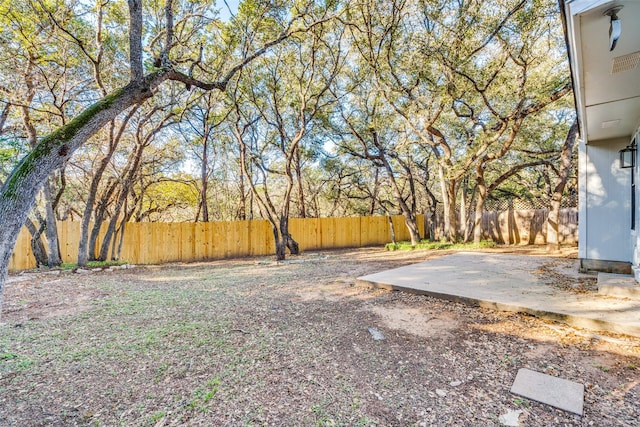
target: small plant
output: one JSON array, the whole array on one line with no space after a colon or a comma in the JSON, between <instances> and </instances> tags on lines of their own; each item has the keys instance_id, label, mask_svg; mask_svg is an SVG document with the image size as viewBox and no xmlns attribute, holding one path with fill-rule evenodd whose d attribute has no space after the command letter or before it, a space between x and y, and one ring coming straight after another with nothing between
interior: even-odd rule
<instances>
[{"instance_id":1,"label":"small plant","mask_svg":"<svg viewBox=\"0 0 640 427\"><path fill-rule=\"evenodd\" d=\"M155 372L154 381L155 383L159 383L164 377L168 371L169 365L165 363L163 363L157 368Z\"/></svg>"},{"instance_id":2,"label":"small plant","mask_svg":"<svg viewBox=\"0 0 640 427\"><path fill-rule=\"evenodd\" d=\"M23 357L19 357L16 364L16 369L22 371L22 370L26 370L30 368L34 365L34 361L28 358Z\"/></svg>"},{"instance_id":3,"label":"small plant","mask_svg":"<svg viewBox=\"0 0 640 427\"><path fill-rule=\"evenodd\" d=\"M514 405L519 406L523 405L528 408L530 407L530 403L527 399L521 398L515 398L513 401Z\"/></svg>"},{"instance_id":4,"label":"small plant","mask_svg":"<svg viewBox=\"0 0 640 427\"><path fill-rule=\"evenodd\" d=\"M597 368L604 372L608 372L609 370L609 368L605 366L599 364L595 364L597 365L593 365Z\"/></svg>"},{"instance_id":5,"label":"small plant","mask_svg":"<svg viewBox=\"0 0 640 427\"><path fill-rule=\"evenodd\" d=\"M14 359L18 357L18 355L14 353L0 353L0 361L9 360Z\"/></svg>"},{"instance_id":6,"label":"small plant","mask_svg":"<svg viewBox=\"0 0 640 427\"><path fill-rule=\"evenodd\" d=\"M150 417L152 426L153 425L156 425L161 419L165 417L165 415L166 415L164 411L160 411L153 413Z\"/></svg>"},{"instance_id":7,"label":"small plant","mask_svg":"<svg viewBox=\"0 0 640 427\"><path fill-rule=\"evenodd\" d=\"M520 360L516 357L506 355L503 360L503 364L506 365L511 364L511 365L515 364Z\"/></svg>"},{"instance_id":8,"label":"small plant","mask_svg":"<svg viewBox=\"0 0 640 427\"><path fill-rule=\"evenodd\" d=\"M191 409L196 409L201 412L205 412L207 403L212 400L217 393L218 392L221 381L220 377L216 377L206 382L205 386L196 388L193 393L193 398L187 406Z\"/></svg>"}]
</instances>

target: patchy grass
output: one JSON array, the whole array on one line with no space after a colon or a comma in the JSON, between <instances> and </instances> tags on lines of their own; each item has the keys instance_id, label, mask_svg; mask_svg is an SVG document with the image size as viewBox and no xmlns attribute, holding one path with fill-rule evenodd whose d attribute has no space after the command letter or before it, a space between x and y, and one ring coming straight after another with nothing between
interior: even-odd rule
<instances>
[{"instance_id":1,"label":"patchy grass","mask_svg":"<svg viewBox=\"0 0 640 427\"><path fill-rule=\"evenodd\" d=\"M498 245L492 241L482 241L478 244L470 243L456 243L440 241L421 240L418 244L413 247L409 241L404 241L393 243L389 243L385 245L385 248L390 251L403 250L413 250L417 249L430 250L439 250L450 249L461 250L482 249L493 248Z\"/></svg>"},{"instance_id":2,"label":"patchy grass","mask_svg":"<svg viewBox=\"0 0 640 427\"><path fill-rule=\"evenodd\" d=\"M129 264L127 261L123 261L117 260L119 261L88 261L85 268L107 268L113 266L117 266ZM63 263L60 267L60 269L65 270L72 270L78 267L77 263Z\"/></svg>"},{"instance_id":3,"label":"patchy grass","mask_svg":"<svg viewBox=\"0 0 640 427\"><path fill-rule=\"evenodd\" d=\"M621 336L616 344L577 335L572 328L553 326L526 316L499 313L424 297L357 286L356 277L435 256L436 252L366 250L326 252L324 258L308 256L305 263L268 263L257 259L147 267L86 275L34 275L27 281L8 283L0 337L0 426L96 425L100 426L259 425L333 426L412 425L497 425L499 415L524 406L523 425L611 425L611 420L632 426L639 418L637 368L640 342ZM518 368L526 367L585 383L586 413L581 418L534 402L519 400L508 392ZM36 318L45 309L68 302L76 309L53 317ZM386 339L375 342L368 331L371 326L381 331Z\"/></svg>"}]
</instances>

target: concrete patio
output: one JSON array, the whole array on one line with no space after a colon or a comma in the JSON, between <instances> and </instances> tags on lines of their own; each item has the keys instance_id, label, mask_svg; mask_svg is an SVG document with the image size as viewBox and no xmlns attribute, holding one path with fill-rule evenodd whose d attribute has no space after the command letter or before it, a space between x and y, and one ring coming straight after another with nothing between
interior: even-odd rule
<instances>
[{"instance_id":1,"label":"concrete patio","mask_svg":"<svg viewBox=\"0 0 640 427\"><path fill-rule=\"evenodd\" d=\"M580 293L563 289L553 284L555 273L575 279L594 278L578 272L577 260L560 258L463 252L358 278L359 282L375 287L427 295L438 298L461 302L502 311L520 312L586 329L621 333L640 337L640 299L600 294L595 292ZM629 278L619 277L617 282L625 282L629 287ZM550 268L554 275L545 274ZM607 282L612 282L609 274ZM545 265L547 270L540 270Z\"/></svg>"}]
</instances>

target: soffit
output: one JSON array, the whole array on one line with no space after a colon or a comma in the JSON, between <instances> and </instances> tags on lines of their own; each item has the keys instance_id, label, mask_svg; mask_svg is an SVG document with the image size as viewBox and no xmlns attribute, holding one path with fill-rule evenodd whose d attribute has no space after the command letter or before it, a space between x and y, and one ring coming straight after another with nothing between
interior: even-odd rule
<instances>
[{"instance_id":1,"label":"soffit","mask_svg":"<svg viewBox=\"0 0 640 427\"><path fill-rule=\"evenodd\" d=\"M630 137L640 123L640 66L627 71L612 72L614 59L640 51L640 1L636 0L609 2L592 2L590 10L584 11L577 17L579 21L579 37L580 45L576 49L579 56L580 91L586 117L582 117L586 128L588 141L628 136ZM614 5L622 5L623 9L618 14L622 24L622 33L614 51L609 52L609 28L610 18L602 13ZM590 6L578 1L585 9Z\"/></svg>"}]
</instances>

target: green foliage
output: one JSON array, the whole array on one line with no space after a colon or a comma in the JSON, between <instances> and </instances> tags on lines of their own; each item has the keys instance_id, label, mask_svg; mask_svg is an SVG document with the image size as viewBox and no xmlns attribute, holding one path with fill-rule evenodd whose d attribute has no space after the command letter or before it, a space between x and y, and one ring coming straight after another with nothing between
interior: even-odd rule
<instances>
[{"instance_id":1,"label":"green foliage","mask_svg":"<svg viewBox=\"0 0 640 427\"><path fill-rule=\"evenodd\" d=\"M410 242L404 241L395 243L389 243L385 245L386 249L391 251L402 250L409 250L420 249L433 250L456 249L475 249L492 248L497 246L496 242L483 240L480 244L468 243L456 243L435 241L425 240L421 240L416 246L412 246Z\"/></svg>"},{"instance_id":2,"label":"green foliage","mask_svg":"<svg viewBox=\"0 0 640 427\"><path fill-rule=\"evenodd\" d=\"M124 265L128 264L128 261L91 261L87 262L87 265L83 268L107 268L113 266L117 266ZM64 263L59 267L63 270L73 270L79 266L75 263Z\"/></svg>"},{"instance_id":3,"label":"green foliage","mask_svg":"<svg viewBox=\"0 0 640 427\"><path fill-rule=\"evenodd\" d=\"M289 29L323 21L273 47L230 80L225 93L203 91L177 83L164 83L126 125L122 113L66 164L66 184L57 213L77 220L84 212L88 184L122 125L122 137L98 187L96 203L106 206L106 215L114 214L124 175L134 168L125 208L117 213L134 221L191 220L196 217L202 187L201 158L206 140L205 196L211 220L265 217L265 208L258 207L257 195L268 195L276 211L319 217L397 213L403 200L419 213L446 199L460 212L460 194L466 197L464 209L472 210L480 180L478 170L489 186L522 163L541 162L518 170L489 191L489 197L546 197L554 183L559 149L574 115L569 95L515 123L516 111L543 103L567 82L569 76L557 5L547 1L454 2L301 0L241 1L235 17L226 23L219 19L220 2L201 0L173 2L175 42L168 55L176 69L205 82L218 81L232 68L282 32L291 16L306 14ZM7 184L10 197L26 172L38 167L39 159L65 145L93 116L108 107L114 96L102 96L125 84L129 76L127 2L66 2L50 0L38 2L13 2L0 4L0 64L5 72L0 78L0 103L14 101L7 123L11 130L0 135L0 179L4 179L25 151L16 141L26 141L21 105L27 106L40 144L24 161ZM146 73L158 71L156 60L165 47L165 13L163 1L144 1L143 41ZM236 127L237 123L249 148L247 177L242 174ZM150 137L139 164L131 161L135 145ZM181 123L154 130L162 114L170 114ZM567 191L572 193L578 185L573 175ZM301 132L302 137L294 151L292 141ZM511 131L518 133L513 142L506 142ZM250 196L250 182L256 186L256 195ZM452 197L443 190L450 183ZM282 201L291 198L291 209ZM335 12L341 19L328 19Z\"/></svg>"},{"instance_id":4,"label":"green foliage","mask_svg":"<svg viewBox=\"0 0 640 427\"><path fill-rule=\"evenodd\" d=\"M16 167L5 183L5 190L3 196L9 198L22 197L18 190L24 185L24 179L29 173L42 167L43 160L51 154L54 150L58 150L58 154L62 158L66 157L66 152L72 148L66 146L77 134L81 130L86 126L89 121L95 118L98 114L111 107L114 101L130 88L121 88L90 106L68 123L40 140L38 144L28 154Z\"/></svg>"}]
</instances>

